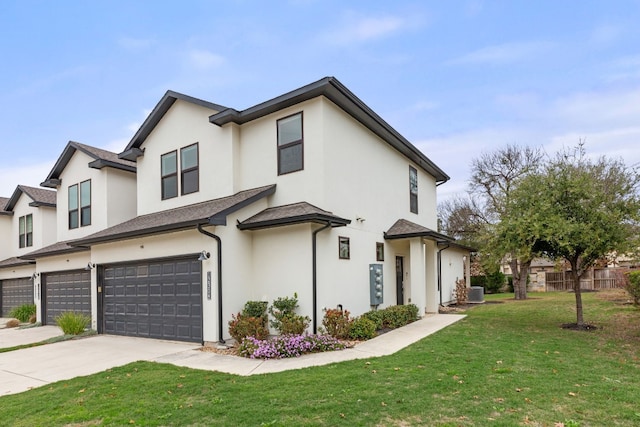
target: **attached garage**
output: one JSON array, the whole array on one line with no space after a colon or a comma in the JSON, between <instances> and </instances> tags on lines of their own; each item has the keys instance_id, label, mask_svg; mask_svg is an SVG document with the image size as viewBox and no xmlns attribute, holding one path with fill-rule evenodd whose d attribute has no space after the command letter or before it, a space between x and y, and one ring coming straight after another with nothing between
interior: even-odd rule
<instances>
[{"instance_id":1,"label":"attached garage","mask_svg":"<svg viewBox=\"0 0 640 427\"><path fill-rule=\"evenodd\" d=\"M44 299L42 306L44 323L54 325L56 316L64 312L74 312L83 313L91 316L91 297L90 288L91 284L90 271L82 270L69 271L44 274L42 282L42 295Z\"/></svg>"},{"instance_id":2,"label":"attached garage","mask_svg":"<svg viewBox=\"0 0 640 427\"><path fill-rule=\"evenodd\" d=\"M8 317L9 313L15 308L25 304L34 304L34 299L33 282L31 278L20 278L16 279L0 280L0 317Z\"/></svg>"},{"instance_id":3,"label":"attached garage","mask_svg":"<svg viewBox=\"0 0 640 427\"><path fill-rule=\"evenodd\" d=\"M194 342L203 342L202 290L201 263L192 256L191 258L151 260L142 262L102 266L100 270L102 292L99 303L101 307L100 332L110 334Z\"/></svg>"}]
</instances>

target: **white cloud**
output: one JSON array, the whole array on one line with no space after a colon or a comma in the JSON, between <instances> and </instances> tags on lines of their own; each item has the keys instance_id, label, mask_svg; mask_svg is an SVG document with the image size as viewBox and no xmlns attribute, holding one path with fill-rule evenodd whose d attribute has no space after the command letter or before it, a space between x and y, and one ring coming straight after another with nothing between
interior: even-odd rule
<instances>
[{"instance_id":1,"label":"white cloud","mask_svg":"<svg viewBox=\"0 0 640 427\"><path fill-rule=\"evenodd\" d=\"M514 42L497 45L487 46L448 61L447 65L481 64L498 65L534 59L551 49L553 45L548 42Z\"/></svg>"},{"instance_id":2,"label":"white cloud","mask_svg":"<svg viewBox=\"0 0 640 427\"><path fill-rule=\"evenodd\" d=\"M225 63L225 59L221 56L213 53L209 51L200 49L191 49L187 54L188 61L188 65L202 70L207 69L217 68Z\"/></svg>"},{"instance_id":3,"label":"white cloud","mask_svg":"<svg viewBox=\"0 0 640 427\"><path fill-rule=\"evenodd\" d=\"M602 24L594 29L591 35L591 39L594 44L599 45L608 45L614 42L619 39L623 32L621 27L611 24Z\"/></svg>"},{"instance_id":4,"label":"white cloud","mask_svg":"<svg viewBox=\"0 0 640 427\"><path fill-rule=\"evenodd\" d=\"M391 15L371 17L363 17L350 13L342 19L341 27L330 29L320 37L320 40L326 43L334 45L345 45L358 44L385 38L420 25L419 19L409 19Z\"/></svg>"}]
</instances>

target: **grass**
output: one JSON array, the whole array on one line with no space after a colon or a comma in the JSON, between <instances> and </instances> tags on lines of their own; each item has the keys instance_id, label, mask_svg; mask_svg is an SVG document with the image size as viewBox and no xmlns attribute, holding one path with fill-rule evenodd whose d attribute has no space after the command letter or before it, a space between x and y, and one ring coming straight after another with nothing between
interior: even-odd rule
<instances>
[{"instance_id":1,"label":"grass","mask_svg":"<svg viewBox=\"0 0 640 427\"><path fill-rule=\"evenodd\" d=\"M134 425L157 426L187 425L260 426L554 426L632 426L640 424L640 387L640 311L625 303L622 294L589 293L584 295L585 319L599 328L595 331L579 332L561 329L560 325L575 320L574 297L569 293L537 294L527 301L512 301L511 295L487 296L488 303L469 310L467 318L391 356L354 361L281 373L244 377L154 363L138 362L93 375L60 382L23 393L0 398L0 425L23 426L53 426Z\"/></svg>"},{"instance_id":2,"label":"grass","mask_svg":"<svg viewBox=\"0 0 640 427\"><path fill-rule=\"evenodd\" d=\"M0 353L3 353L13 351L50 344L75 339L81 338L93 335L95 335L97 332L93 330L89 330L77 335L71 334L65 334L47 339L42 341L14 346L10 347L0 348Z\"/></svg>"}]
</instances>

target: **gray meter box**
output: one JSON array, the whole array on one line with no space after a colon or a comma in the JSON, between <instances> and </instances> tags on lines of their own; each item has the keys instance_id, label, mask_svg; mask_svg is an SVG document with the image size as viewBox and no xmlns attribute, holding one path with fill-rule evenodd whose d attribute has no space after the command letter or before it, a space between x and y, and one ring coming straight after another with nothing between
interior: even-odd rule
<instances>
[{"instance_id":1,"label":"gray meter box","mask_svg":"<svg viewBox=\"0 0 640 427\"><path fill-rule=\"evenodd\" d=\"M377 306L383 303L383 264L369 264L370 292L370 305Z\"/></svg>"}]
</instances>

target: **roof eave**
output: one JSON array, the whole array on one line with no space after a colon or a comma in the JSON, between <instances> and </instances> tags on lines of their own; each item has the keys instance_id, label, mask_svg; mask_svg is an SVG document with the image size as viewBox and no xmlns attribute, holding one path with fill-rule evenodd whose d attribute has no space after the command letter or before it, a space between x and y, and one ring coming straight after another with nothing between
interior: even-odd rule
<instances>
[{"instance_id":1,"label":"roof eave","mask_svg":"<svg viewBox=\"0 0 640 427\"><path fill-rule=\"evenodd\" d=\"M125 149L118 157L124 159L135 161L136 158L142 155L142 151L135 151L132 149L139 149L142 144L151 133L156 126L177 100L185 101L197 105L217 111L227 110L226 107L196 98L169 90L165 94L147 117L138 130L134 135Z\"/></svg>"},{"instance_id":2,"label":"roof eave","mask_svg":"<svg viewBox=\"0 0 640 427\"><path fill-rule=\"evenodd\" d=\"M444 183L451 178L407 140L334 77L326 77L320 80L293 91L254 106L240 112L233 109L227 109L209 117L210 123L220 126L233 122L240 125L319 96L324 96L342 109L355 119L412 161L436 178L436 183Z\"/></svg>"},{"instance_id":3,"label":"roof eave","mask_svg":"<svg viewBox=\"0 0 640 427\"><path fill-rule=\"evenodd\" d=\"M100 244L137 238L157 234L162 234L195 228L199 225L206 225L208 222L207 218L201 218L203 219L194 220L178 223L127 232L113 234L108 236L74 240L69 242L70 246L78 247L83 246L91 246L96 244Z\"/></svg>"},{"instance_id":4,"label":"roof eave","mask_svg":"<svg viewBox=\"0 0 640 427\"><path fill-rule=\"evenodd\" d=\"M127 165L122 164L103 159L98 159L89 163L88 166L95 169L101 169L105 167L109 167L129 172L136 172L137 168L135 166Z\"/></svg>"},{"instance_id":5,"label":"roof eave","mask_svg":"<svg viewBox=\"0 0 640 427\"><path fill-rule=\"evenodd\" d=\"M306 223L310 223L329 224L333 227L340 227L345 226L351 223L351 220L337 217L319 214L309 214L288 218L282 218L262 221L245 224L241 223L237 224L237 228L244 231L247 230L256 230L275 227L301 224Z\"/></svg>"}]
</instances>

